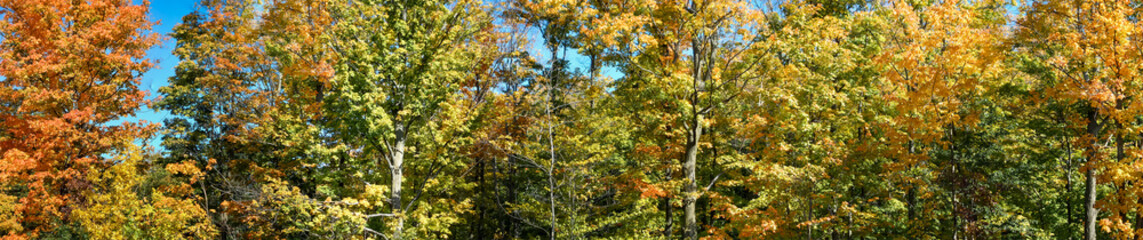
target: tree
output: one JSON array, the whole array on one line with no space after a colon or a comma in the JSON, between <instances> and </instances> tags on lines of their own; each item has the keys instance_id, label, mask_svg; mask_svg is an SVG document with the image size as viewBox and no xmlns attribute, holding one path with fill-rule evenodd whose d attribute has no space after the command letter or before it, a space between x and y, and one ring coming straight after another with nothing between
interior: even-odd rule
<instances>
[{"instance_id":1,"label":"tree","mask_svg":"<svg viewBox=\"0 0 1143 240\"><path fill-rule=\"evenodd\" d=\"M332 44L339 56L325 112L330 120L322 125L337 138L337 144L322 148L346 152L345 158L366 185L385 184L389 186L389 213L383 222L391 229L386 233L391 240L412 237L447 236L446 227L456 221L454 214L465 211L468 199L435 198L437 192L447 193L447 189L457 187L442 183L454 181L452 176L440 172L455 170L463 165L447 154L457 147L448 136L462 135L463 112L453 102L475 56L473 51L465 46L474 40L474 34L488 23L481 6L471 1L366 1L351 1L335 11L335 25L331 37ZM406 228L406 219L414 219L415 228ZM411 193L405 191L405 186L413 186ZM433 210L428 206L434 206L441 210Z\"/></svg>"},{"instance_id":2,"label":"tree","mask_svg":"<svg viewBox=\"0 0 1143 240\"><path fill-rule=\"evenodd\" d=\"M87 176L90 168L114 165L106 157L114 148L148 136L153 128L145 122L114 122L121 118L130 117L145 103L146 93L138 89L141 74L151 68L152 62L144 58L145 51L157 42L157 36L148 32L153 24L147 17L148 1L135 4L129 1L99 0L89 1L0 1L0 62L0 155L0 190L1 209L12 209L6 215L14 217L19 224L5 224L5 236L17 238L34 238L73 226L72 212L87 203L82 193L93 184Z\"/></svg>"},{"instance_id":3,"label":"tree","mask_svg":"<svg viewBox=\"0 0 1143 240\"><path fill-rule=\"evenodd\" d=\"M699 233L696 203L706 190L699 190L699 155L702 147L711 145L703 136L715 122L729 120L719 115L721 111L736 103L744 93L754 87L760 77L759 66L762 61L760 44L765 40L766 31L763 11L742 1L665 1L656 3L644 2L632 7L640 17L629 23L636 27L625 33L633 35L628 43L617 43L622 50L629 53L622 66L625 74L624 79L619 80L615 91L621 101L647 106L647 112L638 112L634 117L662 118L654 121L663 125L643 125L653 131L664 131L665 144L655 147L668 154L663 157L679 159L678 166L683 176L681 196L684 213L683 237L697 240ZM703 166L712 166L711 172L717 172L718 161L705 161ZM667 226L671 226L671 205L667 204ZM704 184L712 185L718 178L710 177ZM664 234L672 234L668 229Z\"/></svg>"},{"instance_id":4,"label":"tree","mask_svg":"<svg viewBox=\"0 0 1143 240\"><path fill-rule=\"evenodd\" d=\"M198 187L202 205L212 210L212 219L225 237L234 238L257 236L270 238L282 233L264 225L279 226L263 221L253 221L267 214L248 206L287 199L295 200L305 197L320 199L358 198L365 190L363 185L348 191L331 192L324 188L331 181L345 181L353 176L329 176L317 171L316 165L329 157L328 153L311 151L311 144L329 139L317 133L322 116L322 103L332 77L334 59L326 42L332 22L331 3L326 1L284 0L264 4L260 1L207 1L201 1L199 10L184 17L171 35L178 41L174 53L181 61L169 85L160 89L164 96L155 106L176 115L167 120L163 146L169 151L164 162L194 162L203 169L210 169ZM339 209L318 206L311 211ZM296 231L283 236L299 236Z\"/></svg>"},{"instance_id":5,"label":"tree","mask_svg":"<svg viewBox=\"0 0 1143 240\"><path fill-rule=\"evenodd\" d=\"M865 176L876 174L882 160L875 149L883 143L875 141L879 134L874 125L887 113L880 86L884 83L868 56L880 53L882 42L878 39L883 34L877 18L866 12L842 15L831 14L827 8L802 2L791 2L778 6L783 19L769 19L770 32L765 43L764 67L757 71L766 73L755 90L746 95L750 105L739 105L740 116L730 122L726 129L741 129L725 137L722 155L729 159L724 174L724 190L711 192L715 208L720 210L716 216L726 221L725 225L712 231L719 236L746 238L796 238L800 236L812 237L857 238L874 235L873 231L892 229L884 225L870 227L892 217L886 216L885 206L876 202L883 183Z\"/></svg>"},{"instance_id":6,"label":"tree","mask_svg":"<svg viewBox=\"0 0 1143 240\"><path fill-rule=\"evenodd\" d=\"M1135 184L1128 175L1136 157L1127 157L1131 148L1136 148L1130 141L1139 135L1135 131L1138 113L1135 101L1139 86L1136 80L1139 72L1138 64L1140 43L1137 36L1140 25L1134 18L1137 8L1136 4L1122 1L1036 1L1031 4L1021 22L1019 35L1032 57L1038 58L1051 74L1040 75L1034 88L1042 96L1037 103L1067 106L1072 111L1063 113L1067 128L1076 130L1071 139L1073 144L1084 148L1083 155L1086 160L1081 169L1085 174L1084 210L1084 239L1096 239L1099 224L1107 231L1115 231L1119 237L1128 238L1136 235L1126 216L1139 197L1128 189L1135 188ZM1114 184L1116 189L1110 200L1099 198L1099 181ZM1101 210L1107 210L1105 215L1110 221L1099 220ZM1138 216L1135 222L1142 222Z\"/></svg>"},{"instance_id":7,"label":"tree","mask_svg":"<svg viewBox=\"0 0 1143 240\"><path fill-rule=\"evenodd\" d=\"M982 125L981 120L993 115L1002 120L1003 113L994 110L999 97L990 95L1010 78L1001 77L1006 73L1001 49L1005 48L1000 27L1003 21L997 20L999 5L991 2L942 1L929 4L896 2L887 10L889 29L884 54L876 59L884 67L890 90L885 95L894 110L892 121L884 127L895 131L886 133L889 143L888 155L898 161L886 165L892 179L899 179L901 188L909 188L922 196L930 196L929 191L944 199L907 199L911 212L923 209L947 209L949 221L942 214L910 215L910 232L915 236L947 228L936 225L942 222L951 222L950 232L944 234L958 238L964 235L976 235L977 214L976 197L988 194L972 190L979 173L974 166L991 158L986 153L993 144L972 142L971 136L990 134ZM971 151L962 151L973 144L981 144Z\"/></svg>"}]
</instances>

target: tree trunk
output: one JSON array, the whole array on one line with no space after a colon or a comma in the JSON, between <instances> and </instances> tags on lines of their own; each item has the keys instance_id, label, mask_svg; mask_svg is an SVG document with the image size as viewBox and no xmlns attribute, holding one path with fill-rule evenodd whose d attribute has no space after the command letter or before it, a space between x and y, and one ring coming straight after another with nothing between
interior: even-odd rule
<instances>
[{"instance_id":1,"label":"tree trunk","mask_svg":"<svg viewBox=\"0 0 1143 240\"><path fill-rule=\"evenodd\" d=\"M390 166L392 178L391 189L391 211L397 222L392 235L390 239L397 240L402 239L402 235L405 216L401 215L402 209L401 189L403 178L403 160L405 152L406 130L403 123L397 123L395 126L395 138L393 147L391 150L391 166Z\"/></svg>"},{"instance_id":2,"label":"tree trunk","mask_svg":"<svg viewBox=\"0 0 1143 240\"><path fill-rule=\"evenodd\" d=\"M813 228L814 226L813 221L815 217L813 210L814 205L813 200L812 191L813 193L813 185L815 184L811 180L806 193L807 205L806 211L807 215L807 223L811 223L806 225L807 236L807 240L814 240L813 233Z\"/></svg>"},{"instance_id":3,"label":"tree trunk","mask_svg":"<svg viewBox=\"0 0 1143 240\"><path fill-rule=\"evenodd\" d=\"M1063 141L1065 145L1066 157L1066 166L1063 166L1066 180L1066 184L1065 188L1066 190L1067 196L1072 196L1071 194L1074 183L1071 170L1074 166L1072 156L1072 147L1069 139L1065 137ZM1074 222L1074 209L1073 202L1070 197L1068 197L1063 199L1066 203L1067 213L1065 220L1066 219L1067 226L1070 227Z\"/></svg>"},{"instance_id":4,"label":"tree trunk","mask_svg":"<svg viewBox=\"0 0 1143 240\"><path fill-rule=\"evenodd\" d=\"M686 157L684 165L684 168L687 179L685 192L685 225L686 223L685 236L686 239L697 239L697 228L695 210L695 206L697 199L696 170L696 165L698 145L702 132L702 128L703 114L696 114L694 123L687 145Z\"/></svg>"},{"instance_id":5,"label":"tree trunk","mask_svg":"<svg viewBox=\"0 0 1143 240\"><path fill-rule=\"evenodd\" d=\"M1135 220L1134 227L1136 231L1143 229L1143 212L1139 212L1138 209L1136 215ZM1143 198L1138 198L1137 200L1137 204L1143 204ZM1143 235L1137 235L1135 239L1139 240L1143 239Z\"/></svg>"},{"instance_id":6,"label":"tree trunk","mask_svg":"<svg viewBox=\"0 0 1143 240\"><path fill-rule=\"evenodd\" d=\"M1096 198L1097 198L1095 189L1096 183L1093 166L1091 166L1086 170L1085 203L1086 212L1085 225L1085 240L1096 240L1096 225L1098 211L1095 207Z\"/></svg>"},{"instance_id":7,"label":"tree trunk","mask_svg":"<svg viewBox=\"0 0 1143 240\"><path fill-rule=\"evenodd\" d=\"M557 219L556 210L555 195L554 195L556 184L553 175L553 173L550 168L547 174L548 174L548 179L549 189L548 193L549 197L550 217L550 225L551 231L549 236L551 240L556 240L557 231ZM554 164L548 168L554 167L555 162L553 156L551 163Z\"/></svg>"},{"instance_id":8,"label":"tree trunk","mask_svg":"<svg viewBox=\"0 0 1143 240\"><path fill-rule=\"evenodd\" d=\"M956 137L956 128L950 124L950 137L954 143L950 147L951 152L950 157L952 163L951 170L952 179L951 184L951 191L952 198L950 206L952 214L954 228L953 229L953 239L956 240L960 238L961 224L959 209L959 199L958 197L961 178L959 175L959 168L958 170L959 163L957 158Z\"/></svg>"},{"instance_id":9,"label":"tree trunk","mask_svg":"<svg viewBox=\"0 0 1143 240\"><path fill-rule=\"evenodd\" d=\"M1098 209L1094 208L1097 199L1096 184L1097 184L1094 173L1096 162L1097 164L1096 153L1096 142L1099 138L1099 134L1101 130L1101 126L1098 122L1097 110L1092 109L1088 114L1088 133L1092 138L1093 143L1088 143L1088 151L1087 168L1085 174L1086 179L1085 194L1085 205L1086 211L1085 222L1085 240L1096 240Z\"/></svg>"},{"instance_id":10,"label":"tree trunk","mask_svg":"<svg viewBox=\"0 0 1143 240\"><path fill-rule=\"evenodd\" d=\"M557 163L554 142L554 131L552 122L553 120L551 95L553 86L549 85L547 96L546 110L548 134L549 156L549 165L547 170L548 180L548 189L550 213L550 232L549 236L551 240L555 240L557 235L556 228L557 224L556 207L555 197L556 185L554 177L554 169Z\"/></svg>"},{"instance_id":11,"label":"tree trunk","mask_svg":"<svg viewBox=\"0 0 1143 240\"><path fill-rule=\"evenodd\" d=\"M669 196L662 199L662 203L664 204L665 218L665 227L662 234L663 239L671 239L673 234L674 220L674 210L673 206L671 202L673 198ZM665 176L666 182L670 182L674 178L672 177L673 171L670 169L668 169Z\"/></svg>"},{"instance_id":12,"label":"tree trunk","mask_svg":"<svg viewBox=\"0 0 1143 240\"><path fill-rule=\"evenodd\" d=\"M706 41L700 36L695 36L691 41L693 58L691 63L692 85L692 93L690 97L691 107L690 111L693 117L693 126L689 129L687 146L684 166L684 170L687 178L685 190L685 225L684 239L698 240L698 235L695 211L695 205L698 198L696 176L696 166L698 147L701 138L703 127L702 126L705 110L700 110L702 105L699 97L701 91L706 91L705 81L708 76L704 76L704 69L709 67L709 63L704 64L703 59L708 54L704 48ZM691 1L691 9L696 9L696 1Z\"/></svg>"},{"instance_id":13,"label":"tree trunk","mask_svg":"<svg viewBox=\"0 0 1143 240\"><path fill-rule=\"evenodd\" d=\"M1143 211L1141 211L1137 209L1135 220L1134 227L1136 231L1143 230ZM1143 197L1139 197L1138 199L1137 197L1137 204L1142 205L1143 205ZM1143 240L1143 235L1137 235L1135 239L1138 240ZM1140 146L1139 140L1135 141L1135 146ZM1141 182L1135 180L1134 184L1141 184Z\"/></svg>"}]
</instances>

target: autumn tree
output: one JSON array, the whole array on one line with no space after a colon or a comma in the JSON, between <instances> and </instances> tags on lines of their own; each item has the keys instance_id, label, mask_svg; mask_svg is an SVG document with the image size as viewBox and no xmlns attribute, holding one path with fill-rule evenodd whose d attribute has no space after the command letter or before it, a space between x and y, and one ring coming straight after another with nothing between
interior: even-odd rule
<instances>
[{"instance_id":1,"label":"autumn tree","mask_svg":"<svg viewBox=\"0 0 1143 240\"><path fill-rule=\"evenodd\" d=\"M1050 70L1047 74L1038 74L1034 87L1039 96L1036 102L1045 106L1065 106L1068 112L1060 112L1068 129L1074 129L1071 140L1072 144L1083 149L1084 164L1081 168L1085 178L1083 227L1085 239L1096 239L1100 226L1121 238L1130 238L1138 235L1134 229L1140 229L1140 217L1127 214L1137 208L1138 196L1129 189L1137 189L1136 170L1131 170L1137 163L1136 129L1138 112L1136 97L1138 91L1139 29L1137 4L1125 1L1033 1L1025 10L1026 16L1021 19L1019 37L1029 56L1039 60L1039 64ZM1107 199L1100 199L1100 185L1112 185L1116 190ZM1100 221L1101 211L1106 218ZM1130 224L1132 217L1136 223Z\"/></svg>"},{"instance_id":2,"label":"autumn tree","mask_svg":"<svg viewBox=\"0 0 1143 240\"><path fill-rule=\"evenodd\" d=\"M760 9L741 1L666 1L662 2L641 2L627 9L636 9L637 18L625 23L635 27L619 33L631 36L622 38L631 42L614 42L612 46L629 53L621 64L625 77L617 81L615 93L625 103L641 105L632 117L641 119L635 123L656 122L660 124L643 124L646 131L662 132L662 144L643 145L638 148L653 148L662 153L659 159L678 159L677 165L668 161L664 168L654 169L670 175L677 169L680 176L678 196L682 199L683 237L697 240L699 233L697 202L707 189L700 189L699 185L708 186L716 183L719 163L710 155L702 155L710 158L700 163L710 175L700 180L699 158L703 148L711 146L711 141L704 139L704 135L714 123L731 120L721 111L730 110L727 105L735 104L745 92L754 87L759 77L760 50L759 43L766 40L763 13ZM665 235L671 235L673 204L668 202L665 213L667 218ZM670 189L676 186L668 179L663 187Z\"/></svg>"},{"instance_id":3,"label":"autumn tree","mask_svg":"<svg viewBox=\"0 0 1143 240\"><path fill-rule=\"evenodd\" d=\"M718 212L715 216L726 221L725 225L710 231L717 236L748 238L797 238L801 236L851 238L874 235L871 225L884 220L880 216L888 207L870 200L877 198L882 182L865 177L878 171L882 160L873 150L882 143L875 140L878 136L874 124L884 118L886 110L880 87L883 83L868 56L879 53L882 43L877 37L883 34L879 19L866 12L839 14L825 6L800 2L790 2L776 7L785 18L768 20L771 33L767 38L764 65L757 71L766 72L755 91L747 93L748 105L739 105L741 116L729 122L727 128L740 130L724 137L724 156L728 157L721 191L712 191L712 200Z\"/></svg>"},{"instance_id":4,"label":"autumn tree","mask_svg":"<svg viewBox=\"0 0 1143 240\"><path fill-rule=\"evenodd\" d=\"M347 161L364 185L386 185L389 197L387 214L377 214L372 226L390 239L445 237L449 235L446 228L457 221L455 214L466 211L469 200L462 196L447 198L450 189L466 187L458 176L449 173L463 168L464 164L453 156L465 131L462 124L467 115L458 105L455 97L471 67L474 51L466 46L473 41L474 35L488 23L481 5L472 1L432 1L416 2L394 1L352 1L337 8L330 43L339 56L324 112L329 120L322 125L339 142L322 147L323 151L347 152L338 161Z\"/></svg>"},{"instance_id":5,"label":"autumn tree","mask_svg":"<svg viewBox=\"0 0 1143 240\"><path fill-rule=\"evenodd\" d=\"M510 48L504 50L504 60L495 71L497 79L490 79L503 93L490 92L483 108L498 115L485 117L476 134L482 135L476 144L485 152L471 155L485 168L487 161L502 169L489 169L494 173L504 171L515 173L504 177L492 176L493 184L511 188L479 196L497 197L491 200L512 225L502 230L515 232L515 237L527 237L541 234L547 238L574 238L592 234L611 224L591 224L600 219L594 202L608 187L604 184L590 184L603 181L602 166L613 153L609 138L618 121L602 112L607 111L609 94L605 91L607 78L589 75L572 63L571 58L582 57L579 39L570 34L581 24L576 11L586 7L586 2L560 1L512 1L500 15L501 25L513 31L505 32ZM524 51L529 45L537 47L540 51ZM539 35L521 34L538 29Z\"/></svg>"},{"instance_id":6,"label":"autumn tree","mask_svg":"<svg viewBox=\"0 0 1143 240\"><path fill-rule=\"evenodd\" d=\"M76 210L89 204L83 193L96 184L88 177L91 168L105 168L116 163L106 156L116 147L128 144L151 133L153 127L145 122L119 122L121 118L130 117L146 102L147 93L138 89L141 74L152 67L152 61L145 59L145 51L157 42L157 36L149 31L153 23L147 16L149 2L134 3L130 1L0 1L0 92L0 171L0 208L8 219L1 230L8 238L32 238L78 232L74 223Z\"/></svg>"},{"instance_id":7,"label":"autumn tree","mask_svg":"<svg viewBox=\"0 0 1143 240\"><path fill-rule=\"evenodd\" d=\"M886 51L877 59L884 67L890 90L885 94L894 110L892 120L882 127L900 129L886 134L890 146L886 155L896 161L886 165L887 170L905 175L890 174L891 178L903 180L899 184L921 198L906 200L911 213L936 208L947 209L951 232L945 234L955 238L976 232L976 197L986 193L974 192L971 183L979 178L973 170L974 161L986 158L987 143L971 151L962 150L971 144L966 137L985 134L981 121L988 116L1003 116L994 110L996 106L987 95L1002 85L1006 68L1003 63L1001 21L994 12L1000 5L986 1L978 2L944 1L929 4L919 3L896 2L886 10L889 27ZM910 226L911 234L933 233L943 214L909 214L911 220L918 224ZM947 205L939 207L930 204Z\"/></svg>"},{"instance_id":8,"label":"autumn tree","mask_svg":"<svg viewBox=\"0 0 1143 240\"><path fill-rule=\"evenodd\" d=\"M321 141L314 127L321 119L321 101L332 76L332 61L325 39L331 26L330 3L323 1L274 1L267 5L259 1L207 1L200 2L198 10L184 17L171 34L177 42L173 53L181 59L169 86L159 89L165 96L154 106L171 112L174 117L167 119L163 145L168 151L164 162L195 162L200 168L209 169L198 185L202 205L212 210L212 219L223 235L230 238L286 236L305 236L309 231L280 232L273 227L288 223L258 220L266 216L283 217L284 211L296 217L317 215L345 208L313 205L305 211L269 210L262 212L252 206L281 206L281 202L298 202L305 198L338 199L366 192L364 188L355 188L353 193L317 191L327 181L339 181L349 176L332 179L315 173L314 164L326 159L322 153L308 152L311 143Z\"/></svg>"}]
</instances>

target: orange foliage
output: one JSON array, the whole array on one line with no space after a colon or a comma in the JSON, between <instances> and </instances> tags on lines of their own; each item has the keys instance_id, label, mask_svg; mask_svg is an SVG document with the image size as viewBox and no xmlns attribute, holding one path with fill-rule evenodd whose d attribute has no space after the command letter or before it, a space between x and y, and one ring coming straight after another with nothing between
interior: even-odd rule
<instances>
[{"instance_id":1,"label":"orange foliage","mask_svg":"<svg viewBox=\"0 0 1143 240\"><path fill-rule=\"evenodd\" d=\"M0 4L0 40L0 151L0 189L22 189L15 207L21 227L6 230L9 237L35 237L54 228L53 221L66 220L70 211L83 202L80 192L90 186L84 177L89 166L105 164L103 155L120 145L150 134L153 127L146 123L114 122L123 117L130 117L145 101L146 92L137 89L141 73L151 68L152 62L144 60L145 51L157 42L157 35L147 32L154 23L147 19L147 0L136 6L131 1L109 0L75 1L55 0L2 0Z\"/></svg>"}]
</instances>

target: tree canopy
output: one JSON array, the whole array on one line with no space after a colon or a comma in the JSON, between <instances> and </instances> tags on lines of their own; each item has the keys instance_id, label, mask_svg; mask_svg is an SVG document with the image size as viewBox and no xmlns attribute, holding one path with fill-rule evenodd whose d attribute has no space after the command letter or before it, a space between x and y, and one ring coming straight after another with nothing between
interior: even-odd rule
<instances>
[{"instance_id":1,"label":"tree canopy","mask_svg":"<svg viewBox=\"0 0 1143 240\"><path fill-rule=\"evenodd\" d=\"M1143 239L1143 100L1143 11L1143 2L1127 0L769 1L723 0L202 0L163 37L156 34L148 0L0 0L0 239L1089 239ZM174 41L175 72L155 94L141 89L142 75L154 68L155 58L145 54L165 37ZM163 119L129 120L148 108L170 114Z\"/></svg>"}]
</instances>

